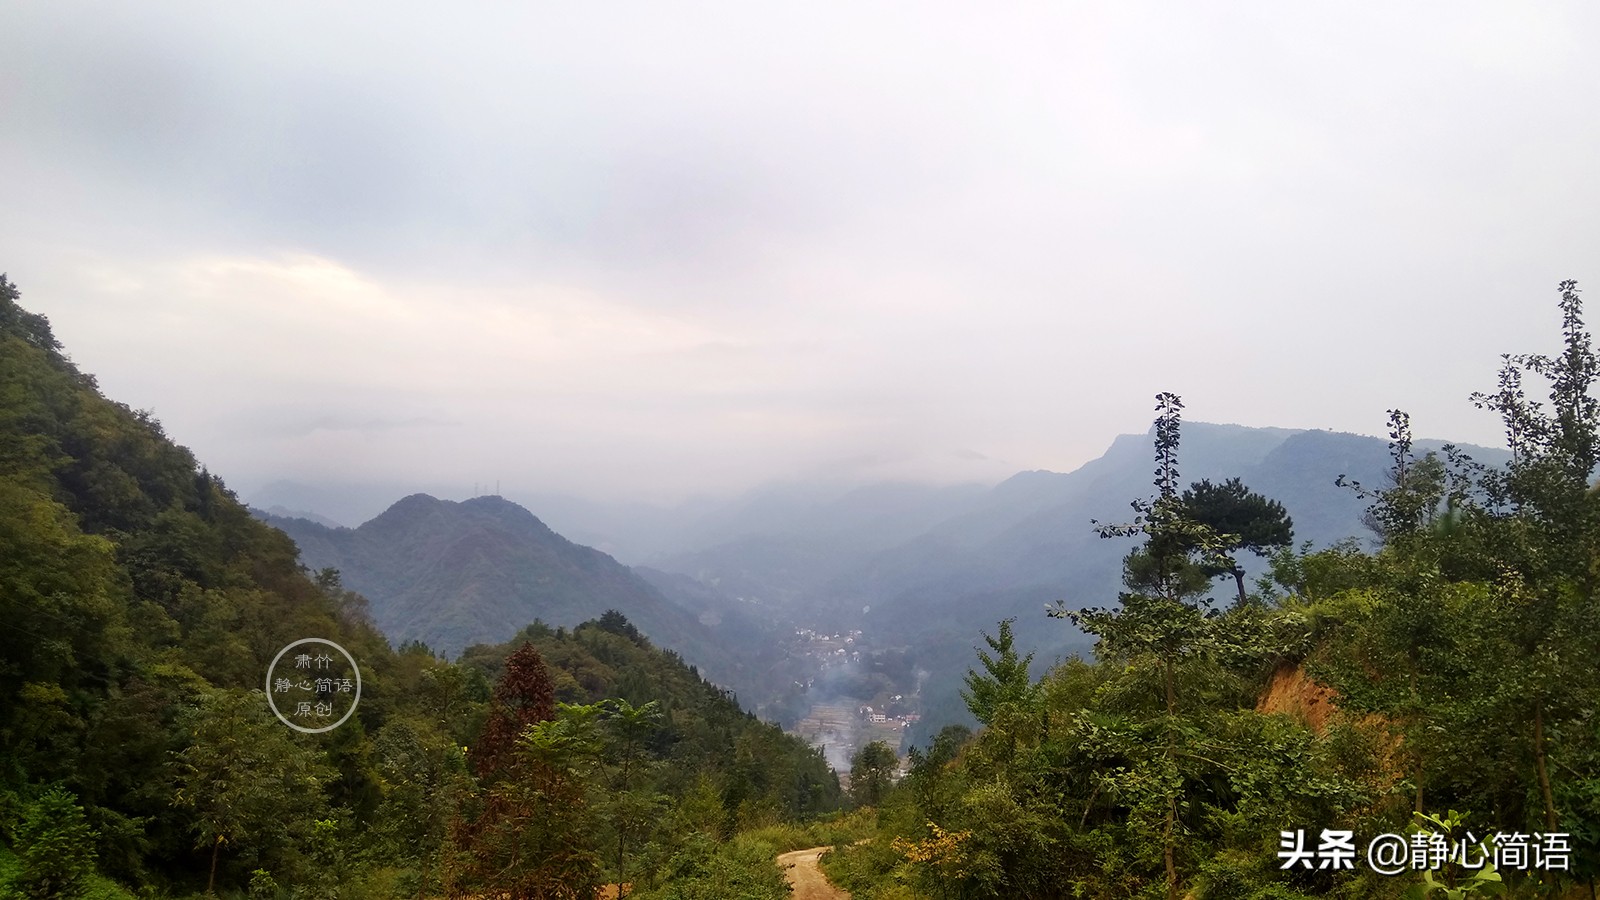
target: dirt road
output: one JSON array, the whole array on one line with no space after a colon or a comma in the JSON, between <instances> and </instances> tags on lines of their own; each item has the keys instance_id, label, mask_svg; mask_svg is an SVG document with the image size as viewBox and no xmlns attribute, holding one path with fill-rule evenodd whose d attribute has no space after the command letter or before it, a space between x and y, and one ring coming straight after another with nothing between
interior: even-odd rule
<instances>
[{"instance_id":1,"label":"dirt road","mask_svg":"<svg viewBox=\"0 0 1600 900\"><path fill-rule=\"evenodd\" d=\"M778 864L783 867L793 889L793 900L849 900L849 894L835 887L828 882L818 867L818 857L829 847L818 847L781 854L777 858Z\"/></svg>"}]
</instances>

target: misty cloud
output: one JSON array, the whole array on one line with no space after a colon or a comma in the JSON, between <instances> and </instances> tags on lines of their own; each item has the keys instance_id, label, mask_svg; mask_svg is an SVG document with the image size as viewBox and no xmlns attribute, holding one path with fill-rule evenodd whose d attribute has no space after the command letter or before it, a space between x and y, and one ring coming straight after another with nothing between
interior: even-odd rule
<instances>
[{"instance_id":1,"label":"misty cloud","mask_svg":"<svg viewBox=\"0 0 1600 900\"><path fill-rule=\"evenodd\" d=\"M1592 285L1600 89L1581 52L1600 31L1600 13L1587 4L1226 7L1182 10L1151 4L1036 5L983 11L961 5L645 8L467 5L443 14L376 4L289 4L271 7L35 5L7 12L9 50L0 63L0 166L10 175L2 268L114 397L154 411L215 470L247 482L297 476L436 482L497 473L528 488L674 495L823 471L853 478L998 479L1010 468L1068 468L1099 453L1114 432L1144 430L1155 390L1183 392L1194 419L1376 432L1389 406L1410 408L1421 432L1492 444L1497 426L1464 400L1492 383L1497 354L1551 346L1556 280L1572 276Z\"/></svg>"}]
</instances>

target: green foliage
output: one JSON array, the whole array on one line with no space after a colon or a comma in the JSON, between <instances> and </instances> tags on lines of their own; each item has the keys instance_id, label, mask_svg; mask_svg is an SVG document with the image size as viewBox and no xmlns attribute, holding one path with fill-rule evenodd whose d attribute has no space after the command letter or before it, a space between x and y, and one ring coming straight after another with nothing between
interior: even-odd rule
<instances>
[{"instance_id":1,"label":"green foliage","mask_svg":"<svg viewBox=\"0 0 1600 900\"><path fill-rule=\"evenodd\" d=\"M965 678L966 687L961 696L975 717L984 724L991 724L1006 708L1017 709L1024 707L1030 702L1032 691L1029 670L1033 654L1020 658L1016 652L1012 630L1013 619L1000 621L997 636L981 635L993 654L978 650L978 658L984 670L982 674L970 669Z\"/></svg>"},{"instance_id":2,"label":"green foliage","mask_svg":"<svg viewBox=\"0 0 1600 900\"><path fill-rule=\"evenodd\" d=\"M831 814L809 822L786 822L754 828L741 832L745 837L771 845L779 853L815 847L852 844L870 837L874 832L877 822L877 810L869 808Z\"/></svg>"},{"instance_id":3,"label":"green foliage","mask_svg":"<svg viewBox=\"0 0 1600 900\"><path fill-rule=\"evenodd\" d=\"M1421 873L1421 881L1410 886L1405 893L1407 900L1424 900L1437 894L1448 900L1464 900L1468 897L1494 896L1504 892L1505 884L1493 861L1493 851L1489 841L1480 841L1474 846L1464 846L1465 852L1478 854L1478 868L1466 868L1461 860L1450 858L1440 874L1428 869ZM1445 814L1431 815L1418 811L1413 814L1417 822L1412 832L1443 840L1448 845L1454 845L1467 832L1463 826L1469 816L1451 809Z\"/></svg>"},{"instance_id":4,"label":"green foliage","mask_svg":"<svg viewBox=\"0 0 1600 900\"><path fill-rule=\"evenodd\" d=\"M251 900L274 900L278 895L280 888L269 872L264 869L256 869L251 874L248 889L248 894Z\"/></svg>"},{"instance_id":5,"label":"green foliage","mask_svg":"<svg viewBox=\"0 0 1600 900\"><path fill-rule=\"evenodd\" d=\"M862 806L876 806L882 801L892 785L899 760L894 749L882 741L872 741L856 751L852 758L850 774L850 792L855 802Z\"/></svg>"},{"instance_id":6,"label":"green foliage","mask_svg":"<svg viewBox=\"0 0 1600 900\"><path fill-rule=\"evenodd\" d=\"M147 415L108 401L67 361L44 319L20 310L14 285L0 275L0 668L0 826L16 854L0 848L0 875L24 895L129 897L94 866L154 897L199 891L348 898L485 894L583 896L603 882L630 882L637 898L785 897L777 851L833 844L822 865L859 899L933 897L1395 897L1402 885L1365 872L1285 871L1271 864L1280 830L1338 828L1369 836L1411 824L1454 839L1464 830L1572 833L1572 871L1531 875L1440 870L1407 887L1411 895L1571 894L1600 872L1600 678L1591 662L1600 634L1600 494L1592 486L1600 449L1599 369L1573 283L1561 284L1562 352L1506 357L1497 390L1474 401L1501 417L1514 458L1504 470L1487 470L1451 449L1417 457L1405 413L1391 410L1391 478L1366 494L1381 547L1290 548L1287 516L1236 478L1179 489L1180 399L1157 397L1155 496L1134 503L1134 521L1098 531L1136 539L1118 606L1058 611L1098 638L1095 660L1065 659L1035 682L1005 620L967 673L965 698L983 730L947 729L909 753L909 775L892 787L893 750L869 745L853 766L856 799L874 808L838 819L839 783L818 752L754 717L615 612L571 630L534 624L505 645L472 647L454 664L413 643L393 651L334 571L306 575L289 540L254 519ZM338 641L361 660L365 692L356 717L327 736L291 733L272 718L257 690L268 660L289 641L315 635ZM1204 598L1212 576L1233 574L1245 599L1236 553L1273 553L1254 599L1220 611Z\"/></svg>"},{"instance_id":7,"label":"green foliage","mask_svg":"<svg viewBox=\"0 0 1600 900\"><path fill-rule=\"evenodd\" d=\"M323 787L333 780L333 772L316 754L293 738L292 733L273 719L259 695L221 691L210 694L186 718L184 728L192 737L190 745L176 755L174 805L188 811L196 849L209 852L211 861L208 891L214 886L218 863L224 848L241 860L241 868L263 859L288 868L300 864L302 849L315 843L315 824L328 808Z\"/></svg>"},{"instance_id":8,"label":"green foliage","mask_svg":"<svg viewBox=\"0 0 1600 900\"><path fill-rule=\"evenodd\" d=\"M696 835L672 856L665 867L662 884L658 887L638 891L629 895L640 900L781 900L790 896L790 888L783 874L774 862L775 848L770 844L741 835L729 843L720 845L705 836Z\"/></svg>"},{"instance_id":9,"label":"green foliage","mask_svg":"<svg viewBox=\"0 0 1600 900\"><path fill-rule=\"evenodd\" d=\"M94 870L93 834L83 812L69 792L56 788L46 792L29 805L15 835L20 866L11 886L24 897L50 900L80 896Z\"/></svg>"},{"instance_id":10,"label":"green foliage","mask_svg":"<svg viewBox=\"0 0 1600 900\"><path fill-rule=\"evenodd\" d=\"M1184 491L1180 499L1187 517L1219 536L1222 554L1230 557L1240 550L1247 550L1262 557L1274 550L1289 547L1293 541L1292 521L1281 504L1249 490L1238 478L1230 478L1217 485L1203 479ZM1214 561L1202 568L1208 576L1226 575L1236 578L1240 602L1246 601L1242 569L1236 564L1231 566L1219 565Z\"/></svg>"}]
</instances>

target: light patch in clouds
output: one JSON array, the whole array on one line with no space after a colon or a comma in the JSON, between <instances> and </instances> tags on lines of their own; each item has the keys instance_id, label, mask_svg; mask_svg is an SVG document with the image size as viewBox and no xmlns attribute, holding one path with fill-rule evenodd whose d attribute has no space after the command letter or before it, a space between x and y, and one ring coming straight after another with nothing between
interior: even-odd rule
<instances>
[{"instance_id":1,"label":"light patch in clouds","mask_svg":"<svg viewBox=\"0 0 1600 900\"><path fill-rule=\"evenodd\" d=\"M87 277L89 290L67 330L83 344L116 348L113 370L146 369L146 381L115 376L106 385L168 398L165 412L223 470L399 477L430 459L473 458L478 468L517 473L532 458L544 473L538 484L599 491L624 486L659 493L658 474L631 475L624 457L643 452L709 460L735 454L746 459L707 469L708 478L672 483L673 490L707 489L756 458L753 479L764 465L797 465L818 442L853 438L858 419L882 413L882 403L833 380L823 346L803 338L771 336L763 346L686 321L554 285L468 291L445 285L386 285L327 260L304 256L277 260L201 258L170 266L101 263ZM612 458L620 471L589 473L595 458ZM167 360L154 380L140 360ZM229 440L231 434L259 439L243 446ZM127 310L140 311L130 329ZM211 448L235 443L234 453Z\"/></svg>"},{"instance_id":2,"label":"light patch in clouds","mask_svg":"<svg viewBox=\"0 0 1600 900\"><path fill-rule=\"evenodd\" d=\"M0 170L12 175L0 228L4 269L113 397L153 410L215 470L244 483L294 477L483 481L620 496L731 489L806 472L854 477L1001 478L1009 469L1070 468L1098 454L1116 433L1147 429L1155 391L1180 391L1194 419L1379 433L1388 407L1409 408L1419 433L1492 444L1499 427L1465 400L1493 383L1498 355L1555 346L1554 284L1565 277L1600 286L1592 249L1600 243L1600 87L1580 51L1600 29L1600 7L1585 3L1497 4L1026 4L983 10L960 4L664 8L467 4L433 15L381 3L265 7L38 4L13 11L0 72Z\"/></svg>"}]
</instances>

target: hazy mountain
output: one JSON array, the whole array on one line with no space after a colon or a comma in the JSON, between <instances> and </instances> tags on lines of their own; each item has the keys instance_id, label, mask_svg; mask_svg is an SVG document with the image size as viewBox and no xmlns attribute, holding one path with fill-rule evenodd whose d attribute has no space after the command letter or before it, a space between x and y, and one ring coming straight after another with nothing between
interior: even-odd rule
<instances>
[{"instance_id":1,"label":"hazy mountain","mask_svg":"<svg viewBox=\"0 0 1600 900\"><path fill-rule=\"evenodd\" d=\"M443 501L425 494L411 494L356 529L332 528L304 519L257 514L293 538L308 569L338 568L345 586L368 597L376 623L396 643L416 639L452 656L471 644L499 642L534 620L570 627L613 608L621 612L656 644L676 650L715 680L737 687L748 683L747 660L759 657L765 639L753 618L730 615L706 616L673 603L646 581L601 551L566 540L521 506L498 497L480 497L462 502Z\"/></svg>"},{"instance_id":2,"label":"hazy mountain","mask_svg":"<svg viewBox=\"0 0 1600 900\"><path fill-rule=\"evenodd\" d=\"M1042 669L1060 655L1086 651L1092 642L1065 622L1046 618L1044 608L1060 601L1073 608L1117 602L1122 558L1136 542L1098 538L1090 521L1119 522L1132 517L1129 501L1152 494L1153 434L1117 436L1104 455L1071 472L1025 471L990 489L963 496L953 512L892 544L862 536L854 521L811 521L807 527L750 535L663 561L660 567L689 574L724 591L761 600L832 629L862 627L879 645L909 647L930 676L923 695L933 707L920 733L961 712L956 690L984 630L993 633L997 620L1016 616L1018 647L1037 653L1036 666ZM1390 460L1385 439L1329 432L1185 422L1180 453L1183 482L1239 476L1251 489L1282 502L1294 520L1296 539L1322 547L1344 538L1369 539L1361 519L1367 502L1334 482L1342 473L1371 486L1383 483ZM1503 450L1463 448L1481 462L1497 464L1507 459ZM1418 452L1439 448L1440 441L1418 441ZM1216 596L1226 599L1232 587L1219 581ZM1253 556L1245 558L1246 569L1263 567Z\"/></svg>"},{"instance_id":3,"label":"hazy mountain","mask_svg":"<svg viewBox=\"0 0 1600 900\"><path fill-rule=\"evenodd\" d=\"M1019 619L1018 644L1042 668L1061 655L1088 650L1089 641L1065 622L1044 617L1044 608L1059 601L1070 607L1114 603L1120 588L1120 561L1135 542L1099 539L1090 523L1127 520L1130 500L1151 494L1153 434L1117 436L1103 455L1071 472L1025 471L993 487L892 484L846 487L794 483L766 487L730 501L694 500L675 507L636 507L548 497L558 515L609 544L655 551L650 566L631 571L598 550L571 543L515 503L491 496L459 503L414 494L357 529L332 529L301 520L269 518L298 541L307 566L340 568L349 587L371 597L379 624L396 640L416 637L451 652L475 641L496 640L535 617L554 624L573 624L616 607L659 643L678 650L757 704L767 701L781 641L791 626L865 630L874 646L905 648L929 674L923 696L952 716L960 712L955 690L982 632L1008 616ZM1385 439L1328 432L1186 422L1180 454L1183 481L1240 477L1250 488L1282 502L1294 520L1296 539L1323 546L1345 538L1368 539L1360 520L1366 502L1333 482L1342 474L1371 485L1382 484L1389 462ZM1505 452L1465 447L1482 462L1500 463ZM941 721L937 708L923 720L931 728ZM1439 447L1439 441L1418 441L1419 452Z\"/></svg>"},{"instance_id":4,"label":"hazy mountain","mask_svg":"<svg viewBox=\"0 0 1600 900\"><path fill-rule=\"evenodd\" d=\"M273 517L283 519L303 519L330 528L343 528L348 526L312 511L304 510L289 509L280 505L274 505L266 508L264 512Z\"/></svg>"}]
</instances>

